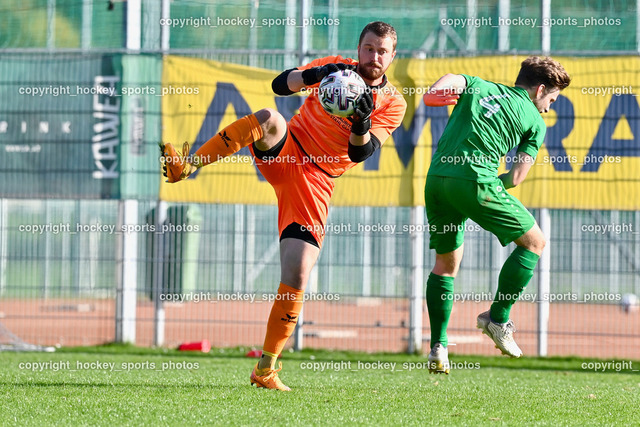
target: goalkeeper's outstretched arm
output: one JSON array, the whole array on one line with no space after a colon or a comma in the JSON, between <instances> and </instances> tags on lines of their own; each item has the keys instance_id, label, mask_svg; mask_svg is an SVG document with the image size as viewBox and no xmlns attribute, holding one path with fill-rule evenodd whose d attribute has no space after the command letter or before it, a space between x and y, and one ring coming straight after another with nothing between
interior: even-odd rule
<instances>
[{"instance_id":1,"label":"goalkeeper's outstretched arm","mask_svg":"<svg viewBox=\"0 0 640 427\"><path fill-rule=\"evenodd\" d=\"M272 85L272 90L278 95L286 96L298 92L304 87L311 86L320 82L325 77L331 73L346 69L355 70L355 66L350 64L340 63L330 63L323 66L314 67L304 70L299 70L295 68L284 71L273 80Z\"/></svg>"}]
</instances>

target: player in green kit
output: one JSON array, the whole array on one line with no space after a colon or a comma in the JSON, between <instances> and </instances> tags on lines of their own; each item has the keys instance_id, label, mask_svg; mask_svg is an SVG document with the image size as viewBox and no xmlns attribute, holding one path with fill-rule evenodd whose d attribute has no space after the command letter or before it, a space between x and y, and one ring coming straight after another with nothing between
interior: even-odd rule
<instances>
[{"instance_id":1,"label":"player in green kit","mask_svg":"<svg viewBox=\"0 0 640 427\"><path fill-rule=\"evenodd\" d=\"M513 338L515 327L509 316L511 308L529 282L546 242L545 238L535 220L522 203L506 191L522 183L534 162L547 130L540 113L547 113L560 92L570 84L570 78L562 65L550 58L530 57L523 61L514 87L490 82L474 76L448 74L439 79L424 97L425 104L429 106L455 105L432 159L425 186L425 204L430 233L430 248L436 250L436 262L427 282L426 297L431 329L431 351L429 355L429 371L449 374L446 331L453 303L453 285L463 254L464 225L468 218L495 235L503 246L515 241L517 247L506 260L499 275L498 289L490 309L477 317L477 326L493 340L502 353L514 357L520 357L522 352ZM517 146L517 152L510 171L498 176L499 160Z\"/></svg>"}]
</instances>

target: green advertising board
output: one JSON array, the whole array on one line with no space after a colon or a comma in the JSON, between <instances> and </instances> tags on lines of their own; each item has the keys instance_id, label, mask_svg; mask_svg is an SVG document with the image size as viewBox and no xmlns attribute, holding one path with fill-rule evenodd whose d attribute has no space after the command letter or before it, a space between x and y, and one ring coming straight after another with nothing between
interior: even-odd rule
<instances>
[{"instance_id":1,"label":"green advertising board","mask_svg":"<svg viewBox=\"0 0 640 427\"><path fill-rule=\"evenodd\" d=\"M158 160L157 143L160 137L160 113L161 97L154 95L160 92L161 58L154 56L127 55L29 54L1 54L0 59L0 177L0 197L7 198L113 199L120 198L156 199L158 191Z\"/></svg>"}]
</instances>

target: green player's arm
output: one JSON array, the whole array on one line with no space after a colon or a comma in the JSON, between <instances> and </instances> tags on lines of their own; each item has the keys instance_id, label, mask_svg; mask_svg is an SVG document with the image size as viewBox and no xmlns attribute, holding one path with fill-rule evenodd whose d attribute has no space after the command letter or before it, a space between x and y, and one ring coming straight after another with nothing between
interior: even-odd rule
<instances>
[{"instance_id":1,"label":"green player's arm","mask_svg":"<svg viewBox=\"0 0 640 427\"><path fill-rule=\"evenodd\" d=\"M499 177L503 183L504 187L507 189L515 187L523 182L532 166L535 162L535 159L530 155L523 152L517 152L512 167L508 172L501 175Z\"/></svg>"},{"instance_id":2,"label":"green player's arm","mask_svg":"<svg viewBox=\"0 0 640 427\"><path fill-rule=\"evenodd\" d=\"M443 76L430 87L423 97L423 101L427 106L434 107L441 107L451 105L456 105L461 93L462 93L467 86L467 82L465 77L461 75L453 74L450 73Z\"/></svg>"},{"instance_id":3,"label":"green player's arm","mask_svg":"<svg viewBox=\"0 0 640 427\"><path fill-rule=\"evenodd\" d=\"M429 89L439 90L446 89L451 93L461 94L467 86L467 82L465 77L461 75L448 73L436 81Z\"/></svg>"}]
</instances>

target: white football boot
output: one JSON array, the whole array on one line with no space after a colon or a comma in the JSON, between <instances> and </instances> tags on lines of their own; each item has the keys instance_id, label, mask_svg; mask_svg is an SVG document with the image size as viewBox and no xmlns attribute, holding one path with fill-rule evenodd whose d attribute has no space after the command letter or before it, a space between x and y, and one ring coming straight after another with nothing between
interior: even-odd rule
<instances>
[{"instance_id":1,"label":"white football boot","mask_svg":"<svg viewBox=\"0 0 640 427\"><path fill-rule=\"evenodd\" d=\"M513 338L513 334L516 330L513 321L511 320L503 324L492 321L490 317L490 311L486 311L477 317L477 328L481 329L483 334L485 334L491 338L496 345L496 348L500 349L503 354L516 358L521 357L523 353L516 343Z\"/></svg>"}]
</instances>

